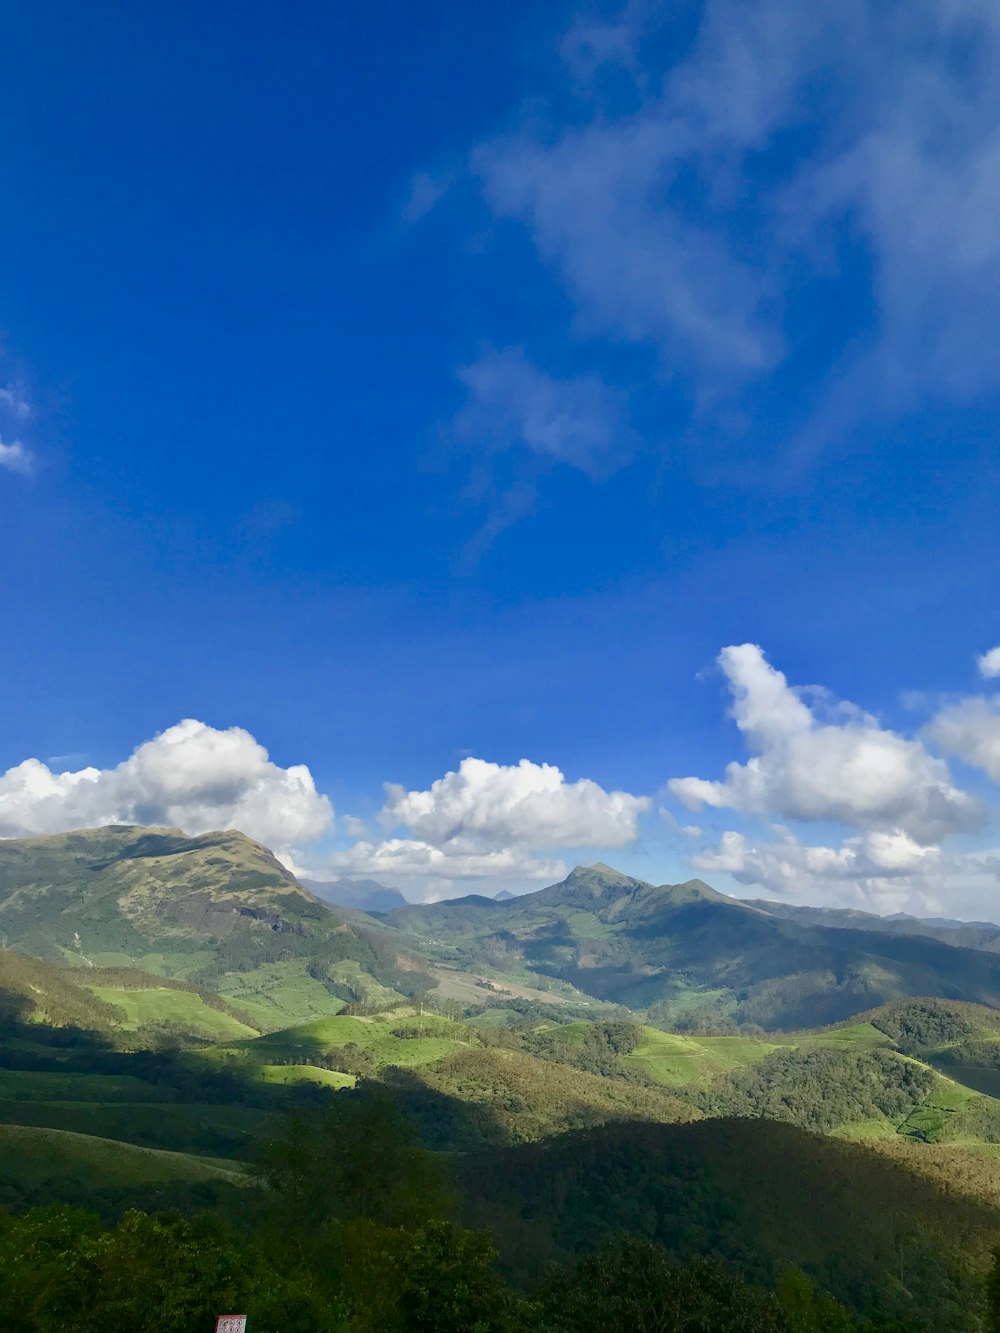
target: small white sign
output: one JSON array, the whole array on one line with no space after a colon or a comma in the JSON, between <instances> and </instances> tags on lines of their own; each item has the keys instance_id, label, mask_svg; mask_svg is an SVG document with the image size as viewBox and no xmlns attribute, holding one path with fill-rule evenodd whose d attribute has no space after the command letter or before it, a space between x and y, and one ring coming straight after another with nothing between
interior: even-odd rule
<instances>
[{"instance_id":1,"label":"small white sign","mask_svg":"<svg viewBox=\"0 0 1000 1333\"><path fill-rule=\"evenodd\" d=\"M246 1327L246 1315L230 1315L220 1315L217 1320L216 1327L216 1333L245 1333Z\"/></svg>"}]
</instances>

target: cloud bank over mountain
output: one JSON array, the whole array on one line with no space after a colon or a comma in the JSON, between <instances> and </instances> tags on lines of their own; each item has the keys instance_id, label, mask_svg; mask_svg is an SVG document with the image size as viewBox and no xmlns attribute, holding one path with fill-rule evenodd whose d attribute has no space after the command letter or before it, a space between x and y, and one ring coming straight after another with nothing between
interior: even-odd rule
<instances>
[{"instance_id":1,"label":"cloud bank over mountain","mask_svg":"<svg viewBox=\"0 0 1000 1333\"><path fill-rule=\"evenodd\" d=\"M328 799L317 792L311 772L304 764L282 768L271 761L265 748L247 731L236 726L223 731L187 718L137 747L126 760L113 769L84 768L76 771L54 772L38 758L27 759L0 776L0 837L20 837L116 823L177 826L190 833L234 827L261 841L280 847L319 839L333 823L333 809Z\"/></svg>"},{"instance_id":2,"label":"cloud bank over mountain","mask_svg":"<svg viewBox=\"0 0 1000 1333\"><path fill-rule=\"evenodd\" d=\"M569 782L558 767L522 759L517 765L501 765L470 757L425 790L407 790L396 784L387 784L381 822L386 830L404 829L410 836L390 838L380 843L362 842L333 861L338 868L377 875L387 873L422 874L451 879L518 876L533 880L558 878L566 870L563 861L544 854L560 848L623 848L637 841L640 816L651 806L651 798L620 791L607 791L589 778Z\"/></svg>"},{"instance_id":3,"label":"cloud bank over mountain","mask_svg":"<svg viewBox=\"0 0 1000 1333\"><path fill-rule=\"evenodd\" d=\"M793 688L755 643L724 647L717 660L732 696L731 714L752 755L745 763L730 762L721 781L688 776L669 780L668 791L689 810L720 809L754 816L761 831L726 830L715 848L704 848L691 863L701 871L730 873L739 884L759 885L778 895L830 897L892 908L906 904L933 907L946 899L951 881L996 877L995 858L971 853L947 853L943 841L981 828L988 817L981 800L956 785L944 759L931 753L922 739L903 737L854 705L836 701L823 688ZM970 698L946 705L925 729L927 740L983 769L995 781L1000 780L1000 713L997 700ZM843 832L838 845L804 843L785 822Z\"/></svg>"},{"instance_id":4,"label":"cloud bank over mountain","mask_svg":"<svg viewBox=\"0 0 1000 1333\"><path fill-rule=\"evenodd\" d=\"M981 839L995 812L990 783L1000 783L1000 695L952 696L938 705L922 728L907 736L852 703L839 701L821 686L794 686L755 643L723 647L716 660L730 697L729 715L750 756L727 764L721 777L670 777L661 791L660 817L646 823L654 799L584 778L570 779L556 764L528 760L505 765L471 755L423 789L386 781L378 818L365 822L345 814L335 829L333 807L304 763L281 767L249 732L186 719L140 745L117 767L57 771L37 758L27 759L0 775L0 837L20 837L112 823L175 825L190 833L234 827L271 846L296 873L366 875L407 889L413 897L444 897L478 887L519 887L561 879L571 858L655 856L658 836L675 842L674 865L792 898L867 905L877 910L943 908L958 885L967 898L987 893L996 880L1000 859ZM977 792L964 789L949 770L946 754L984 775ZM668 806L702 812L698 824L682 823Z\"/></svg>"}]
</instances>

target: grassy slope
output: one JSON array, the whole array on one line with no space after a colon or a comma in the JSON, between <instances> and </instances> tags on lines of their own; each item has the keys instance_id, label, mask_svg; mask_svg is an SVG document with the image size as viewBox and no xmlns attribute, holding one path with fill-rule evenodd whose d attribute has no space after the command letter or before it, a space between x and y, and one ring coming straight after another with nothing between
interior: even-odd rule
<instances>
[{"instance_id":1,"label":"grassy slope","mask_svg":"<svg viewBox=\"0 0 1000 1333\"><path fill-rule=\"evenodd\" d=\"M227 1013L211 1008L196 993L155 987L140 990L101 985L86 987L100 999L121 1009L125 1016L121 1027L134 1030L147 1024L167 1022L178 1025L190 1033L216 1040L236 1039L256 1035L255 1030Z\"/></svg>"},{"instance_id":2,"label":"grassy slope","mask_svg":"<svg viewBox=\"0 0 1000 1333\"><path fill-rule=\"evenodd\" d=\"M262 1066L285 1065L308 1066L331 1050L352 1044L367 1052L377 1066L415 1067L433 1062L462 1049L475 1039L462 1024L436 1015L415 1016L411 1011L402 1009L372 1017L328 1016L249 1040L231 1043L199 1052L201 1058L232 1063L252 1069ZM393 1028L426 1034L403 1037L393 1035Z\"/></svg>"},{"instance_id":3,"label":"grassy slope","mask_svg":"<svg viewBox=\"0 0 1000 1333\"><path fill-rule=\"evenodd\" d=\"M151 1184L166 1181L199 1181L215 1179L242 1180L242 1173L229 1162L187 1154L140 1147L118 1141L48 1128L0 1125L0 1176L33 1185L62 1175L95 1188Z\"/></svg>"},{"instance_id":4,"label":"grassy slope","mask_svg":"<svg viewBox=\"0 0 1000 1333\"><path fill-rule=\"evenodd\" d=\"M699 1036L671 1034L647 1027L644 1042L626 1060L642 1069L657 1081L667 1086L681 1086L758 1061L782 1044L746 1038L722 1036Z\"/></svg>"}]
</instances>

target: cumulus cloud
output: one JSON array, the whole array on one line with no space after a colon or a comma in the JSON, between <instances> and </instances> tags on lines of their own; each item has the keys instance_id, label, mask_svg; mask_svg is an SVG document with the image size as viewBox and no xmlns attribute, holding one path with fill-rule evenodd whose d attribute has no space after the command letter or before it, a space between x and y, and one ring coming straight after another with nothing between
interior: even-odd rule
<instances>
[{"instance_id":1,"label":"cumulus cloud","mask_svg":"<svg viewBox=\"0 0 1000 1333\"><path fill-rule=\"evenodd\" d=\"M0 837L28 836L117 823L178 826L190 834L232 826L266 843L280 846L318 838L330 827L334 813L327 798L317 792L310 770L303 764L282 768L271 761L266 750L250 733L236 726L223 731L188 718L137 747L127 759L113 769L86 768L75 771L55 772L38 759L28 759L0 776Z\"/></svg>"},{"instance_id":2,"label":"cumulus cloud","mask_svg":"<svg viewBox=\"0 0 1000 1333\"><path fill-rule=\"evenodd\" d=\"M970 697L946 707L939 712L927 729L928 735L940 748L987 773L994 782L1000 783L1000 698Z\"/></svg>"},{"instance_id":3,"label":"cumulus cloud","mask_svg":"<svg viewBox=\"0 0 1000 1333\"><path fill-rule=\"evenodd\" d=\"M743 885L759 885L777 896L835 898L849 902L874 900L881 909L892 910L918 897L925 903L936 902L941 891L945 861L939 848L922 846L900 832L876 832L850 838L840 847L802 844L789 830L779 829L776 841L759 843L738 832L724 832L717 848L703 851L692 860L696 867L706 872L726 872Z\"/></svg>"},{"instance_id":4,"label":"cumulus cloud","mask_svg":"<svg viewBox=\"0 0 1000 1333\"><path fill-rule=\"evenodd\" d=\"M979 672L984 678L991 679L1000 677L1000 645L981 655L977 659L977 665Z\"/></svg>"},{"instance_id":5,"label":"cumulus cloud","mask_svg":"<svg viewBox=\"0 0 1000 1333\"><path fill-rule=\"evenodd\" d=\"M947 835L975 826L980 814L977 802L953 784L946 763L930 754L921 743L880 727L875 719L850 706L840 705L835 721L821 721L780 671L769 665L760 647L750 643L724 648L718 659L733 696L732 716L754 754L745 764L731 762L722 781L690 777L671 779L668 789L691 810L708 806L801 821L830 821L870 831L898 830L920 845L929 846Z\"/></svg>"},{"instance_id":6,"label":"cumulus cloud","mask_svg":"<svg viewBox=\"0 0 1000 1333\"><path fill-rule=\"evenodd\" d=\"M344 873L367 874L376 877L454 881L481 879L555 881L565 877L568 868L561 859L535 856L523 848L508 847L490 851L476 850L472 841L458 841L444 847L437 847L421 840L396 838L377 843L359 842L346 852L336 853L331 859L330 865Z\"/></svg>"},{"instance_id":7,"label":"cumulus cloud","mask_svg":"<svg viewBox=\"0 0 1000 1333\"><path fill-rule=\"evenodd\" d=\"M1000 231L993 225L1000 199L1000 11L988 0L823 0L797 7L782 0L705 0L693 41L671 7L627 3L614 23L581 17L561 42L564 77L553 100L531 99L518 130L477 146L472 166L493 215L521 225L541 262L573 302L576 334L651 347L671 373L687 376L699 407L768 373L826 317L832 283L843 282L845 313L859 312L834 353L815 408L831 424L864 411L903 410L930 394L962 401L1000 387ZM681 55L664 69L664 51Z\"/></svg>"},{"instance_id":8,"label":"cumulus cloud","mask_svg":"<svg viewBox=\"0 0 1000 1333\"><path fill-rule=\"evenodd\" d=\"M631 452L635 441L625 419L625 398L595 377L583 376L559 379L549 375L530 362L520 347L489 351L459 371L459 378L469 391L468 401L454 423L457 435L486 453L522 445L538 457L577 468L593 478L604 476L621 464Z\"/></svg>"},{"instance_id":9,"label":"cumulus cloud","mask_svg":"<svg viewBox=\"0 0 1000 1333\"><path fill-rule=\"evenodd\" d=\"M469 838L484 847L499 847L512 842L537 846L624 846L636 840L638 814L649 808L650 799L619 791L608 792L588 778L569 783L558 767L522 759L517 765L505 766L469 756L456 770L435 781L428 790L407 792L401 785L389 784L381 821L388 827L403 825L435 845L443 845L456 839Z\"/></svg>"},{"instance_id":10,"label":"cumulus cloud","mask_svg":"<svg viewBox=\"0 0 1000 1333\"><path fill-rule=\"evenodd\" d=\"M376 875L433 876L452 879L507 878L553 879L566 872L564 862L547 854L556 848L623 847L637 840L639 815L650 807L650 798L605 789L588 778L569 782L558 767L524 760L508 767L470 756L426 790L407 790L398 784L386 784L386 800L380 818L387 833L403 830L408 836L358 844L334 860L336 867Z\"/></svg>"}]
</instances>

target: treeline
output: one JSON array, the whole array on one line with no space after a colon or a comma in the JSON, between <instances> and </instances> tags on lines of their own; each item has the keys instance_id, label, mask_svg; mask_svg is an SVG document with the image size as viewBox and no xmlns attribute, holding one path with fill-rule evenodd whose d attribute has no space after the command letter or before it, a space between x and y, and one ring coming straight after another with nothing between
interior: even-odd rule
<instances>
[{"instance_id":1,"label":"treeline","mask_svg":"<svg viewBox=\"0 0 1000 1333\"><path fill-rule=\"evenodd\" d=\"M125 1020L125 1014L121 1009L100 999L75 981L77 974L75 969L57 967L10 949L2 949L0 953L0 1014L17 1019L35 1017L55 1026L69 1026L106 1031Z\"/></svg>"},{"instance_id":2,"label":"treeline","mask_svg":"<svg viewBox=\"0 0 1000 1333\"><path fill-rule=\"evenodd\" d=\"M651 1239L614 1238L611 1243L561 1264L530 1285L514 1286L497 1267L495 1248L487 1232L456 1223L441 1159L419 1149L391 1103L384 1097L348 1097L311 1116L293 1118L260 1155L258 1169L264 1189L253 1191L227 1213L154 1216L136 1209L109 1227L90 1212L60 1205L0 1219L0 1326L8 1333L45 1333L57 1326L85 1333L191 1333L211 1329L219 1312L247 1313L250 1333L639 1333L907 1333L973 1327L984 1305L983 1285L970 1275L959 1293L968 1319L963 1325L938 1305L925 1309L929 1319L881 1307L853 1314L800 1269L789 1265L772 1280L757 1280L738 1264L690 1258ZM621 1182L621 1171L611 1163L609 1189Z\"/></svg>"},{"instance_id":3,"label":"treeline","mask_svg":"<svg viewBox=\"0 0 1000 1333\"><path fill-rule=\"evenodd\" d=\"M629 1237L659 1245L684 1262L712 1253L755 1285L772 1288L789 1266L799 1267L859 1317L884 1320L939 1333L980 1333L982 1276L996 1235L997 1210L946 1192L907 1168L858 1145L763 1121L712 1120L682 1125L614 1124L532 1145L467 1156L459 1163L467 1224L491 1227L503 1257L504 1271L522 1283L541 1277L548 1267Z\"/></svg>"},{"instance_id":4,"label":"treeline","mask_svg":"<svg viewBox=\"0 0 1000 1333\"><path fill-rule=\"evenodd\" d=\"M539 1028L530 1020L510 1024L504 1027L478 1029L483 1045L517 1050L552 1063L563 1064L587 1073L621 1080L649 1087L659 1086L642 1068L625 1062L624 1058L637 1048L643 1040L643 1027L634 1020L611 1019L590 1021L584 1028L575 1027L569 1034L558 1025Z\"/></svg>"},{"instance_id":5,"label":"treeline","mask_svg":"<svg viewBox=\"0 0 1000 1333\"><path fill-rule=\"evenodd\" d=\"M903 1053L916 1054L967 1040L987 1026L1000 1030L1000 1016L982 1007L966 1003L940 1000L935 998L915 998L883 1006L858 1015L856 1021L868 1022L891 1038Z\"/></svg>"},{"instance_id":6,"label":"treeline","mask_svg":"<svg viewBox=\"0 0 1000 1333\"><path fill-rule=\"evenodd\" d=\"M934 1076L928 1069L885 1051L857 1052L816 1047L772 1052L757 1064L717 1077L709 1086L691 1092L694 1103L706 1117L753 1117L786 1122L818 1132L829 1132L839 1126L877 1118L902 1119L921 1103L934 1086Z\"/></svg>"}]
</instances>

